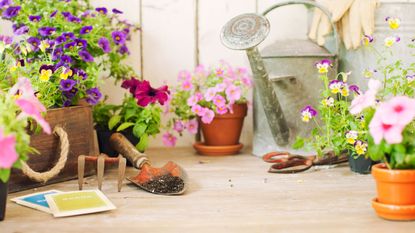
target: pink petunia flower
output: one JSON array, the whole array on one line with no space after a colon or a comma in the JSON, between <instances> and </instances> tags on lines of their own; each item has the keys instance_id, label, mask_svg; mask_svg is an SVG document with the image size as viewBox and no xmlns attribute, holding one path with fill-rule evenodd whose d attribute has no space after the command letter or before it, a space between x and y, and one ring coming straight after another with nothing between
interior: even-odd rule
<instances>
[{"instance_id":1,"label":"pink petunia flower","mask_svg":"<svg viewBox=\"0 0 415 233\"><path fill-rule=\"evenodd\" d=\"M376 95L378 91L381 87L381 82L375 79L370 79L368 85L368 92L367 90L364 94L358 95L356 96L351 103L350 109L350 113L354 115L361 113L365 108L373 106L376 104Z\"/></svg>"},{"instance_id":2,"label":"pink petunia flower","mask_svg":"<svg viewBox=\"0 0 415 233\"><path fill-rule=\"evenodd\" d=\"M192 109L191 109L193 113L194 113L198 116L203 116L205 114L206 110L206 108L201 107L203 106L197 105L192 106Z\"/></svg>"},{"instance_id":3,"label":"pink petunia flower","mask_svg":"<svg viewBox=\"0 0 415 233\"><path fill-rule=\"evenodd\" d=\"M11 168L18 158L18 155L15 148L16 146L16 139L14 135L5 136L1 128L0 130L0 168L4 168L7 169Z\"/></svg>"},{"instance_id":4,"label":"pink petunia flower","mask_svg":"<svg viewBox=\"0 0 415 233\"><path fill-rule=\"evenodd\" d=\"M224 107L226 105L226 101L224 97L220 95L216 95L213 99L213 103L214 103L216 107Z\"/></svg>"},{"instance_id":5,"label":"pink petunia flower","mask_svg":"<svg viewBox=\"0 0 415 233\"><path fill-rule=\"evenodd\" d=\"M48 123L44 119L41 114L41 113L46 111L46 109L43 105L38 99L35 95L32 87L30 81L26 78L19 78L17 83L9 90L9 94L16 96L15 104L19 106L22 111L17 118L20 119L28 117L33 118L42 128L45 133L49 134L51 133L51 129Z\"/></svg>"},{"instance_id":6,"label":"pink petunia flower","mask_svg":"<svg viewBox=\"0 0 415 233\"><path fill-rule=\"evenodd\" d=\"M205 112L204 113L201 117L202 117L201 119L203 123L208 124L212 122L215 115L214 111L211 110L207 108L205 108Z\"/></svg>"},{"instance_id":7,"label":"pink petunia flower","mask_svg":"<svg viewBox=\"0 0 415 233\"><path fill-rule=\"evenodd\" d=\"M180 120L176 120L178 121L175 121L173 128L174 130L180 133L184 130L184 125L182 121Z\"/></svg>"},{"instance_id":8,"label":"pink petunia flower","mask_svg":"<svg viewBox=\"0 0 415 233\"><path fill-rule=\"evenodd\" d=\"M208 88L204 96L205 100L207 101L211 101L215 96L217 91L216 88Z\"/></svg>"},{"instance_id":9,"label":"pink petunia flower","mask_svg":"<svg viewBox=\"0 0 415 233\"><path fill-rule=\"evenodd\" d=\"M196 134L198 129L198 121L195 119L193 119L186 122L185 126L189 133L194 134Z\"/></svg>"},{"instance_id":10,"label":"pink petunia flower","mask_svg":"<svg viewBox=\"0 0 415 233\"><path fill-rule=\"evenodd\" d=\"M162 140L164 145L168 147L174 147L176 144L177 138L175 136L168 132L167 131L164 135L163 133Z\"/></svg>"},{"instance_id":11,"label":"pink petunia flower","mask_svg":"<svg viewBox=\"0 0 415 233\"><path fill-rule=\"evenodd\" d=\"M191 78L191 73L189 71L183 70L179 72L178 77L178 81L183 81L192 79Z\"/></svg>"},{"instance_id":12,"label":"pink petunia flower","mask_svg":"<svg viewBox=\"0 0 415 233\"><path fill-rule=\"evenodd\" d=\"M241 89L238 87L234 85L230 85L225 91L225 92L230 103L233 103L241 98Z\"/></svg>"},{"instance_id":13,"label":"pink petunia flower","mask_svg":"<svg viewBox=\"0 0 415 233\"><path fill-rule=\"evenodd\" d=\"M182 85L182 89L186 91L191 90L193 87L193 85L190 79L187 79L183 81Z\"/></svg>"},{"instance_id":14,"label":"pink petunia flower","mask_svg":"<svg viewBox=\"0 0 415 233\"><path fill-rule=\"evenodd\" d=\"M226 84L224 83L220 83L215 86L216 92L223 92L226 88Z\"/></svg>"},{"instance_id":15,"label":"pink petunia flower","mask_svg":"<svg viewBox=\"0 0 415 233\"><path fill-rule=\"evenodd\" d=\"M216 109L216 112L220 115L226 114L228 111L228 107L227 109L226 105L222 106L218 106Z\"/></svg>"},{"instance_id":16,"label":"pink petunia flower","mask_svg":"<svg viewBox=\"0 0 415 233\"><path fill-rule=\"evenodd\" d=\"M200 93L195 93L194 95L189 97L187 101L187 103L189 106L193 106L197 104L199 101L203 99L203 95Z\"/></svg>"}]
</instances>

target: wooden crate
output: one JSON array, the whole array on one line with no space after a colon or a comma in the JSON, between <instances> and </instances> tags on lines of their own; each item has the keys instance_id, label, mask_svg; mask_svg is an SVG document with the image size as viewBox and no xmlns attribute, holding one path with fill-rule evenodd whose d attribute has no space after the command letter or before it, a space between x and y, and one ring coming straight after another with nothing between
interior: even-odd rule
<instances>
[{"instance_id":1,"label":"wooden crate","mask_svg":"<svg viewBox=\"0 0 415 233\"><path fill-rule=\"evenodd\" d=\"M36 182L30 179L19 170L13 169L9 185L9 192L15 192L64 181L77 178L77 159L79 155L97 155L94 133L92 115L92 111L90 106L76 106L72 107L62 108L48 110L45 117L52 129L56 126L61 126L67 133L70 146L66 165L58 175L45 183ZM34 171L41 172L50 170L56 163L59 157L60 152L59 139L56 135L49 135L42 133L31 136L31 145L41 153L39 154L30 155L27 163ZM95 173L95 167L88 163L85 169L85 175L90 175ZM73 186L75 190L78 187Z\"/></svg>"}]
</instances>

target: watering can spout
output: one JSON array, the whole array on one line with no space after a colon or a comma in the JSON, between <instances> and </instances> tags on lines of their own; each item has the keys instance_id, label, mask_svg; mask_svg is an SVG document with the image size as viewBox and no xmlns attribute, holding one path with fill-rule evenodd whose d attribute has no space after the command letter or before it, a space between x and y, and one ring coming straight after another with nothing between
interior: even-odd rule
<instances>
[{"instance_id":1,"label":"watering can spout","mask_svg":"<svg viewBox=\"0 0 415 233\"><path fill-rule=\"evenodd\" d=\"M239 15L232 19L222 28L221 35L221 41L228 48L236 50L246 50L247 54L253 74L255 85L258 91L270 129L276 144L283 147L289 143L290 131L279 101L271 82L269 80L269 76L261 56L256 46L262 42L267 36L269 32L269 21L263 16L256 14L251 13Z\"/></svg>"}]
</instances>

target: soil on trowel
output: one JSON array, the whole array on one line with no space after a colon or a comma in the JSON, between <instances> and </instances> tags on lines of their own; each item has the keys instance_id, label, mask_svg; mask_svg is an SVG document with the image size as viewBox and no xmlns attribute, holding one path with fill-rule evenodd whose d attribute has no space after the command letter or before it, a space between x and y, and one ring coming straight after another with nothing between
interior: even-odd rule
<instances>
[{"instance_id":1,"label":"soil on trowel","mask_svg":"<svg viewBox=\"0 0 415 233\"><path fill-rule=\"evenodd\" d=\"M168 175L164 175L159 177L158 178L143 184L142 186L149 191L153 193L177 193L183 190L184 188L184 181L180 177Z\"/></svg>"}]
</instances>

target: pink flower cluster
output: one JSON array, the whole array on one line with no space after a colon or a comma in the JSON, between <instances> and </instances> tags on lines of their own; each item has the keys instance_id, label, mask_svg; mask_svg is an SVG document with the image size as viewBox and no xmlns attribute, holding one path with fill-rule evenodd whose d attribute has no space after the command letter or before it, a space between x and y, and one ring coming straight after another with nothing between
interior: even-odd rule
<instances>
[{"instance_id":1,"label":"pink flower cluster","mask_svg":"<svg viewBox=\"0 0 415 233\"><path fill-rule=\"evenodd\" d=\"M192 119L190 120L184 121L180 120L176 120L173 125L173 130L180 134L181 135L186 129L189 133L193 134L196 134L198 130L198 123L197 119ZM176 137L172 134L168 132L166 132L162 137L163 144L169 147L172 147L176 145L177 137Z\"/></svg>"},{"instance_id":2,"label":"pink flower cluster","mask_svg":"<svg viewBox=\"0 0 415 233\"><path fill-rule=\"evenodd\" d=\"M384 139L389 144L397 144L401 143L403 139L402 132L406 126L414 119L415 115L415 99L412 99L406 96L399 96L393 98L386 102L382 103L377 107L376 112L371 121L369 125L369 131L374 140L375 143L378 144Z\"/></svg>"}]
</instances>

